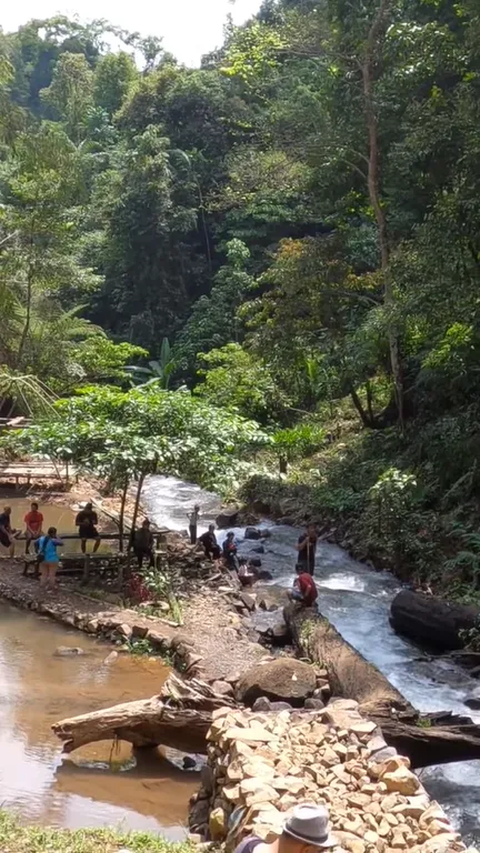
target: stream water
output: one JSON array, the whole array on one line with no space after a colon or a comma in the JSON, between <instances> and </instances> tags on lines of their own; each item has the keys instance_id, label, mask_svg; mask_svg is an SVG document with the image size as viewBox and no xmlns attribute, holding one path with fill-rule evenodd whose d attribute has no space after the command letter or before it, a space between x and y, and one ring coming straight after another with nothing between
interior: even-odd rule
<instances>
[{"instance_id":1,"label":"stream water","mask_svg":"<svg viewBox=\"0 0 480 853\"><path fill-rule=\"evenodd\" d=\"M52 723L66 717L91 711L120 702L149 697L157 693L168 672L159 659L120 655L111 663L104 663L112 647L77 631L64 629L49 620L0 603L0 804L16 811L22 820L72 828L101 826L158 831L172 840L184 838L189 796L198 788L198 772L184 772L157 750L135 757L129 744L104 742L77 749L71 758L62 756L60 743L50 729ZM85 654L77 656L60 656L56 653L59 646L82 648Z\"/></svg>"},{"instance_id":2,"label":"stream water","mask_svg":"<svg viewBox=\"0 0 480 853\"><path fill-rule=\"evenodd\" d=\"M400 587L389 573L377 573L352 559L339 547L321 542L318 547L316 577L320 592L320 608L344 637L369 660L377 665L392 683L421 711L449 710L469 715L480 723L480 713L469 710L463 701L479 684L446 658L433 658L405 639L395 634L389 624L389 605ZM427 768L421 771L421 779L431 794L441 802L464 837L480 842L480 760ZM216 496L201 490L196 486L169 478L154 477L148 481L145 488L144 499L151 516L158 523L177 530L187 529L187 514L196 502L202 510L201 529L205 529L219 511L219 502ZM265 541L266 553L261 556L263 566L272 572L274 586L286 588L291 586L296 553L294 547L299 530L285 526L265 525L270 527L270 538ZM240 545L238 553L248 554L259 542L243 540ZM235 529L238 540L243 539L244 529Z\"/></svg>"}]
</instances>

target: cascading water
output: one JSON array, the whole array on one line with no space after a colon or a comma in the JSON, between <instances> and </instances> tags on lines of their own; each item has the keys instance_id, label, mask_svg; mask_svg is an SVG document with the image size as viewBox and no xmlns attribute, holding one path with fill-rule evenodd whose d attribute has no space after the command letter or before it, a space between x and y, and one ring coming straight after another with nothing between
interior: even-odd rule
<instances>
[{"instance_id":1,"label":"cascading water","mask_svg":"<svg viewBox=\"0 0 480 853\"><path fill-rule=\"evenodd\" d=\"M318 545L316 578L320 594L320 608L345 638L370 661L376 664L391 682L421 711L449 710L470 715L476 722L480 722L480 713L471 712L464 704L464 700L479 684L446 658L433 658L393 632L389 624L389 604L399 588L394 578L386 573L376 573L352 559L339 547L322 542ZM464 838L480 841L480 760L427 768L419 774L429 792L441 802ZM143 501L155 523L177 530L187 530L187 514L198 502L202 515L199 531L205 529L219 511L220 503L218 497L195 486L172 478L153 477L146 483ZM262 565L272 572L274 585L285 588L291 585L296 552L294 547L299 531L292 527L265 525L270 527L271 536L266 542ZM246 554L259 543L243 540L238 552ZM244 530L235 529L238 539L242 538Z\"/></svg>"}]
</instances>

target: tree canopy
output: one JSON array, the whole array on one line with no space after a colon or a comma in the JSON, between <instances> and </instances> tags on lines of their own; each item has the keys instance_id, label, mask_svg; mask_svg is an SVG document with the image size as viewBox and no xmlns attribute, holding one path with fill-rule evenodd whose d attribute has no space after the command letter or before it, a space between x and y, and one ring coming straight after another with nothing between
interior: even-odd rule
<instances>
[{"instance_id":1,"label":"tree canopy","mask_svg":"<svg viewBox=\"0 0 480 853\"><path fill-rule=\"evenodd\" d=\"M147 391L127 391L130 382L151 381L187 395L151 399L157 415L172 398L192 430L200 411L210 423L216 411L256 419L290 451L295 435L307 455L305 425L334 440L355 434L356 461L351 470L351 495L341 506L370 506L376 477L392 469L414 473L426 507L439 509L461 482L469 519L480 496L480 475L474 460L478 443L480 336L478 293L480 274L480 20L475 0L365 0L362 4L340 0L264 0L259 13L240 27L227 26L223 45L194 69L184 67L162 49L160 39L121 32L102 21L86 25L62 17L26 22L17 32L0 35L0 314L1 415L28 406L21 395L9 395L15 375L36 406L43 387L54 397L67 397L87 383L111 383L143 405ZM92 393L69 402L71 407L96 403ZM356 479L357 462L370 476ZM342 468L342 489L349 480Z\"/></svg>"}]
</instances>

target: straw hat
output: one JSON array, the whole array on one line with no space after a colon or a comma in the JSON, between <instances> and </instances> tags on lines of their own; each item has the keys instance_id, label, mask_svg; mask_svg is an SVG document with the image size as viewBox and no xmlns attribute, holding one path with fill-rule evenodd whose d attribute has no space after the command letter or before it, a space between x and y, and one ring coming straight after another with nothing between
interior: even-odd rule
<instances>
[{"instance_id":1,"label":"straw hat","mask_svg":"<svg viewBox=\"0 0 480 853\"><path fill-rule=\"evenodd\" d=\"M339 842L333 837L329 831L329 816L327 808L324 806L311 803L307 803L295 807L286 822L283 831L286 834L298 840L320 848L326 848L337 846Z\"/></svg>"}]
</instances>

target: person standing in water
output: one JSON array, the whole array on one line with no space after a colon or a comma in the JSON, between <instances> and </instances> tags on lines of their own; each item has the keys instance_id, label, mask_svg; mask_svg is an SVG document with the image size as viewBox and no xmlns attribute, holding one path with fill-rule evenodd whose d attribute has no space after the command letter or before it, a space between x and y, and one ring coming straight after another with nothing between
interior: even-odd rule
<instances>
[{"instance_id":1,"label":"person standing in water","mask_svg":"<svg viewBox=\"0 0 480 853\"><path fill-rule=\"evenodd\" d=\"M41 574L40 585L44 587L49 585L52 589L56 587L56 577L59 561L59 557L57 553L57 548L63 544L62 540L57 537L57 529L54 527L50 527L46 535L40 537L38 541L38 556Z\"/></svg>"},{"instance_id":2,"label":"person standing in water","mask_svg":"<svg viewBox=\"0 0 480 853\"><path fill-rule=\"evenodd\" d=\"M297 562L303 567L303 570L313 576L315 569L315 558L317 542L318 538L315 524L309 523L305 532L300 535L296 548L298 552Z\"/></svg>"},{"instance_id":3,"label":"person standing in water","mask_svg":"<svg viewBox=\"0 0 480 853\"><path fill-rule=\"evenodd\" d=\"M200 514L200 509L199 505L195 505L194 509L192 513L188 515L189 525L190 541L192 545L195 545L197 541L197 532L198 522Z\"/></svg>"}]
</instances>

